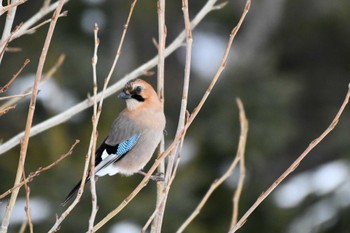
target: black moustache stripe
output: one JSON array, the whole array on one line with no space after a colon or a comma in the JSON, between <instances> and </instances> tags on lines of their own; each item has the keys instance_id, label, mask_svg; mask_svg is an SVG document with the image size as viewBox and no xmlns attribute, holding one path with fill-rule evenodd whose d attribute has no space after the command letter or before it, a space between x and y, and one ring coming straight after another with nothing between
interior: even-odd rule
<instances>
[{"instance_id":1,"label":"black moustache stripe","mask_svg":"<svg viewBox=\"0 0 350 233\"><path fill-rule=\"evenodd\" d=\"M140 102L144 102L145 100L142 96L137 94L133 94L131 97L134 99L135 99Z\"/></svg>"}]
</instances>

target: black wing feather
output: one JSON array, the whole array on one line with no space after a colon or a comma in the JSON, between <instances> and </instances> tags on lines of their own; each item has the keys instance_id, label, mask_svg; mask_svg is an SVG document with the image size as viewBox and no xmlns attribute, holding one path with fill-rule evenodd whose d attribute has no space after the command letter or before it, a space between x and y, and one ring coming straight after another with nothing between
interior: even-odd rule
<instances>
[{"instance_id":1,"label":"black wing feather","mask_svg":"<svg viewBox=\"0 0 350 233\"><path fill-rule=\"evenodd\" d=\"M133 135L131 138L124 141L116 145L112 146L105 143L105 142L107 138L106 138L96 151L95 156L95 167L101 163L103 161L102 156L104 151L105 151L109 154L107 155L116 154L116 157L105 163L102 167L98 168L98 170L100 170L110 165L111 164L116 162L125 156L128 152L137 142L140 136L141 135ZM80 180L70 192L62 204L63 206L67 204L67 203L74 195L78 190L80 187L82 180ZM90 170L87 176L85 184L90 180ZM97 172L99 171L94 171Z\"/></svg>"}]
</instances>

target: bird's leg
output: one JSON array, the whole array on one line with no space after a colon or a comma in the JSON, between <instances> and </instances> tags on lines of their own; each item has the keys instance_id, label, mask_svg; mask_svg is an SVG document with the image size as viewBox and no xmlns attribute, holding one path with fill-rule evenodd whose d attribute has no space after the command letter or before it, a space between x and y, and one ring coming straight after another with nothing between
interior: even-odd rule
<instances>
[{"instance_id":1,"label":"bird's leg","mask_svg":"<svg viewBox=\"0 0 350 233\"><path fill-rule=\"evenodd\" d=\"M162 173L157 173L153 175L151 175L150 179L157 182L162 181L164 181L164 174ZM143 171L141 170L137 172L140 174L146 176L146 173Z\"/></svg>"}]
</instances>

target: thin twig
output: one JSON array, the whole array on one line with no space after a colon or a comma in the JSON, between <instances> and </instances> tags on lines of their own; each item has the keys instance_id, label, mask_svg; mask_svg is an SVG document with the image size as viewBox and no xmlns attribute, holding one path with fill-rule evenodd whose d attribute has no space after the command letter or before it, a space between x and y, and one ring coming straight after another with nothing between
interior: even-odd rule
<instances>
[{"instance_id":1,"label":"thin twig","mask_svg":"<svg viewBox=\"0 0 350 233\"><path fill-rule=\"evenodd\" d=\"M18 47L6 47L5 51L11 53L17 53L22 51L22 48Z\"/></svg>"},{"instance_id":2,"label":"thin twig","mask_svg":"<svg viewBox=\"0 0 350 233\"><path fill-rule=\"evenodd\" d=\"M42 78L40 81L40 85L41 84L53 76L54 74L60 67L63 63L65 59L65 55L63 54L61 54L57 60L56 62ZM2 105L0 107L0 111L3 109L15 104L21 100L23 98L15 98L6 102ZM29 87L20 94L23 94L28 93L32 91L33 87Z\"/></svg>"},{"instance_id":3,"label":"thin twig","mask_svg":"<svg viewBox=\"0 0 350 233\"><path fill-rule=\"evenodd\" d=\"M108 75L104 81L103 91L102 89L101 95L95 95L95 100L99 99L99 103L97 111L98 111L96 117L94 126L97 127L99 118L102 110L103 101L105 96L108 84L116 66L119 58L121 54L121 52L126 35L129 23L130 23L131 17L134 11L134 8L136 4L137 0L134 0L131 5L128 17L124 26L124 28L119 44L114 61ZM78 193L72 204L63 212L59 218L57 218L55 223L49 231L50 232L56 232L58 228L63 221L75 207L79 202L83 192L85 186L86 176L89 166L89 162L94 151L91 151L86 158L84 167L83 171L81 184L79 188ZM92 149L93 133L90 140L90 144L89 148Z\"/></svg>"},{"instance_id":4,"label":"thin twig","mask_svg":"<svg viewBox=\"0 0 350 233\"><path fill-rule=\"evenodd\" d=\"M164 69L165 53L166 41L167 33L165 21L165 0L159 0L157 4L158 20L158 47L157 45L158 50L158 54L157 73L157 91L160 99L162 103L163 106L164 104Z\"/></svg>"},{"instance_id":5,"label":"thin twig","mask_svg":"<svg viewBox=\"0 0 350 233\"><path fill-rule=\"evenodd\" d=\"M1 64L1 60L5 52L5 51L9 51L7 49L7 47L11 39L15 33L19 31L23 24L22 23L20 24L19 25L15 27L14 31L10 33L10 35L6 38L1 40L0 43L0 62Z\"/></svg>"},{"instance_id":6,"label":"thin twig","mask_svg":"<svg viewBox=\"0 0 350 233\"><path fill-rule=\"evenodd\" d=\"M73 150L75 147L80 141L78 140L76 140L74 144L71 147L68 152L60 156L57 160L50 164L44 167L39 167L35 172L31 172L27 178L15 186L8 190L4 193L0 195L0 199L1 199L12 193L13 190L20 187L24 185L25 182L31 182L34 178L38 176L43 172L48 170L55 166L67 157L73 153Z\"/></svg>"},{"instance_id":7,"label":"thin twig","mask_svg":"<svg viewBox=\"0 0 350 233\"><path fill-rule=\"evenodd\" d=\"M184 127L187 108L188 93L189 87L190 74L191 66L192 44L192 33L190 24L190 20L188 6L188 0L182 0L182 10L183 12L186 36L186 54L184 74L184 79L180 110L178 123L176 135L178 135ZM159 207L156 217L154 222L158 224L154 227L158 230L153 232L161 233L161 227L162 221L164 217L164 213L168 195L170 190L170 178L174 177L175 173L174 168L174 163L176 154L180 153L178 146L177 148L172 151L168 158L168 163L166 172L165 176L165 180L164 185L165 183L166 188L162 187L159 199L162 200L162 205L158 205Z\"/></svg>"},{"instance_id":8,"label":"thin twig","mask_svg":"<svg viewBox=\"0 0 350 233\"><path fill-rule=\"evenodd\" d=\"M91 156L90 162L90 176L91 186L90 186L92 202L92 208L90 217L89 221L89 225L88 232L92 232L98 208L97 207L96 183L95 174L95 156L97 136L97 129L98 119L97 106L98 108L97 101L97 76L96 67L98 59L97 52L99 44L98 31L99 29L97 23L95 23L94 28L94 51L92 60L93 78L93 83L94 103L93 107L92 126L93 128L91 136L92 140L89 147L90 148L89 153L91 153L90 158ZM98 109L101 110L101 108ZM101 111L98 112L101 113Z\"/></svg>"},{"instance_id":9,"label":"thin twig","mask_svg":"<svg viewBox=\"0 0 350 233\"><path fill-rule=\"evenodd\" d=\"M19 1L12 3L9 5L2 7L4 6L0 6L0 16L11 9L11 8L16 7L19 5L20 5L26 2L27 1L29 0L19 0Z\"/></svg>"},{"instance_id":10,"label":"thin twig","mask_svg":"<svg viewBox=\"0 0 350 233\"><path fill-rule=\"evenodd\" d=\"M25 34L25 32L40 20L46 15L55 10L57 7L59 3L59 0L47 7L43 7L29 19L23 23L22 27L17 31L13 33L13 37L15 38L19 38L21 35ZM1 42L2 42L7 39L8 39L8 37L6 38L2 38ZM68 2L70 0L65 0L64 4Z\"/></svg>"},{"instance_id":11,"label":"thin twig","mask_svg":"<svg viewBox=\"0 0 350 233\"><path fill-rule=\"evenodd\" d=\"M166 40L167 32L166 28L165 19L166 4L165 0L158 0L157 4L158 22L158 42L157 46L158 52L157 78L157 92L162 104L164 110L164 74L165 52ZM156 207L159 206L163 199L163 190L165 186L165 182L160 180L157 184ZM162 221L162 216L159 216L158 211L155 211L155 217L151 229L151 233L155 233L159 232L161 227ZM165 143L164 142L164 135L160 142L158 153L158 156L164 152ZM164 160L158 168L158 174L165 174L165 165Z\"/></svg>"},{"instance_id":12,"label":"thin twig","mask_svg":"<svg viewBox=\"0 0 350 233\"><path fill-rule=\"evenodd\" d=\"M5 100L16 98L22 98L32 94L32 92L27 93L21 94L8 96L2 97L0 97L0 101Z\"/></svg>"},{"instance_id":13,"label":"thin twig","mask_svg":"<svg viewBox=\"0 0 350 233\"><path fill-rule=\"evenodd\" d=\"M240 136L241 138L239 148L238 155L240 159L240 172L238 184L233 198L233 214L231 222L231 228L237 223L239 207L239 202L241 194L243 189L244 181L246 173L245 166L245 146L247 137L248 129L248 122L246 118L244 109L242 101L238 98L237 97L236 101L240 112L241 132L243 132Z\"/></svg>"},{"instance_id":14,"label":"thin twig","mask_svg":"<svg viewBox=\"0 0 350 233\"><path fill-rule=\"evenodd\" d=\"M21 67L12 77L2 88L1 86L0 93L6 92L9 87L14 81L22 71L25 67L28 63L29 65L30 60L28 59L27 58L24 62L24 63Z\"/></svg>"},{"instance_id":15,"label":"thin twig","mask_svg":"<svg viewBox=\"0 0 350 233\"><path fill-rule=\"evenodd\" d=\"M152 214L149 218L146 223L141 230L141 233L145 233L147 230L147 229L151 223L155 218L160 210L161 210L163 205L165 205L165 200L166 202L167 195L163 195L157 204L155 209ZM175 178L175 172L174 172L174 174L171 178L168 184L166 185L164 190L161 190L168 193L169 190ZM174 170L175 171L176 171L179 164L180 158L181 157L179 153L179 155L178 158L175 164ZM182 137L182 138L180 141L180 147L182 148L183 143L185 135L185 133Z\"/></svg>"},{"instance_id":16,"label":"thin twig","mask_svg":"<svg viewBox=\"0 0 350 233\"><path fill-rule=\"evenodd\" d=\"M88 98L83 101L73 106L65 111L38 124L32 128L30 136L36 135L46 130L62 123L68 120L75 115L88 108L93 105L92 101ZM108 97L118 91L130 80L145 74L149 70L153 68L158 62L158 55L147 62L137 68L123 78L119 81L107 88L104 96ZM191 29L197 26L202 19L211 11L217 1L218 0L209 0L197 14L195 18L191 21ZM9 140L4 143L0 145L0 155L4 153L19 144L25 132L21 132ZM186 38L185 31L184 31L179 34L171 44L166 48L165 52L165 56L167 57L182 45L184 39ZM97 94L100 100L102 93Z\"/></svg>"},{"instance_id":17,"label":"thin twig","mask_svg":"<svg viewBox=\"0 0 350 233\"><path fill-rule=\"evenodd\" d=\"M26 220L29 226L30 233L33 233L33 224L31 219L29 203L30 197L30 189L26 181L25 171L23 169L23 177L24 183L26 194L26 200L25 209L27 220Z\"/></svg>"},{"instance_id":18,"label":"thin twig","mask_svg":"<svg viewBox=\"0 0 350 233\"><path fill-rule=\"evenodd\" d=\"M6 20L2 36L1 41L2 42L6 40L7 37L11 36L11 32L13 23L15 18L16 11L19 4L17 4L18 0L12 0L11 2L14 6L9 9L8 8L8 13L6 17ZM7 44L1 43L0 50L1 51L3 51ZM0 56L0 65L4 54L5 53L1 53Z\"/></svg>"},{"instance_id":19,"label":"thin twig","mask_svg":"<svg viewBox=\"0 0 350 233\"><path fill-rule=\"evenodd\" d=\"M60 0L59 4L56 9L53 15L53 19L50 25L44 44L42 52L40 57L35 79L33 86L32 98L30 102L26 124L25 129L25 133L21 143L20 157L14 185L15 186L20 182L22 175L24 167L27 151L32 123L34 114L37 96L38 91L38 87L42 74L43 69L46 59L47 52L50 44L53 33L55 28L59 13L63 6L64 1ZM19 190L17 187L13 192L11 196L10 200L6 208L6 209L0 231L2 233L6 233L8 228L9 223L13 208L17 198Z\"/></svg>"},{"instance_id":20,"label":"thin twig","mask_svg":"<svg viewBox=\"0 0 350 233\"><path fill-rule=\"evenodd\" d=\"M25 219L21 225L20 229L19 229L18 233L25 233L26 228L28 224L26 220Z\"/></svg>"},{"instance_id":21,"label":"thin twig","mask_svg":"<svg viewBox=\"0 0 350 233\"><path fill-rule=\"evenodd\" d=\"M51 19L52 18L48 19L35 26L24 31L21 31L21 33L15 33L11 38L9 41L10 43L13 40L18 38L24 35L28 34L32 34L36 32L36 30L49 23L53 20ZM66 17L68 13L68 11L64 11L60 13L59 17Z\"/></svg>"},{"instance_id":22,"label":"thin twig","mask_svg":"<svg viewBox=\"0 0 350 233\"><path fill-rule=\"evenodd\" d=\"M45 0L42 7L43 8L45 9L48 8L51 2L51 0Z\"/></svg>"},{"instance_id":23,"label":"thin twig","mask_svg":"<svg viewBox=\"0 0 350 233\"><path fill-rule=\"evenodd\" d=\"M334 129L338 122L340 117L348 103L350 96L350 84L348 85L348 91L344 100L340 108L335 117L331 123L328 127L319 137L312 141L309 145L304 151L288 168L269 188L260 195L256 201L247 211L240 219L234 227L230 229L229 233L233 233L242 227L249 217L254 211L270 194L283 180L295 170L306 156Z\"/></svg>"},{"instance_id":24,"label":"thin twig","mask_svg":"<svg viewBox=\"0 0 350 233\"><path fill-rule=\"evenodd\" d=\"M0 109L0 117L7 113L8 111L13 109L16 108L16 105L12 105L14 106L5 107L7 108Z\"/></svg>"},{"instance_id":25,"label":"thin twig","mask_svg":"<svg viewBox=\"0 0 350 233\"><path fill-rule=\"evenodd\" d=\"M243 106L241 103L238 103L240 114L240 120L241 130L238 148L237 151L235 158L228 169L227 170L220 178L214 181L211 185L209 189L198 205L192 213L185 221L176 232L176 233L180 233L184 231L185 229L194 219L200 212L207 202L213 192L231 175L237 164L241 159L242 158L245 151L246 142L248 130L248 122L246 118ZM237 101L240 102L240 100Z\"/></svg>"}]
</instances>

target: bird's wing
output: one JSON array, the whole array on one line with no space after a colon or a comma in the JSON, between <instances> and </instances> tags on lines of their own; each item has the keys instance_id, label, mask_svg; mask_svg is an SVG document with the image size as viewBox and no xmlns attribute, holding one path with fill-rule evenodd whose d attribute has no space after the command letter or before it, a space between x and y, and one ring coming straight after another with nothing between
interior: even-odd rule
<instances>
[{"instance_id":1,"label":"bird's wing","mask_svg":"<svg viewBox=\"0 0 350 233\"><path fill-rule=\"evenodd\" d=\"M115 145L109 145L104 142L102 144L99 148L96 153L96 156L95 173L97 173L104 168L116 162L125 156L136 144L139 140L141 134L135 134L133 135L127 139Z\"/></svg>"},{"instance_id":2,"label":"bird's wing","mask_svg":"<svg viewBox=\"0 0 350 233\"><path fill-rule=\"evenodd\" d=\"M116 145L112 146L105 143L106 139L103 142L97 150L96 152L95 165L95 175L99 171L111 164L119 160L124 156L135 146L139 139L141 135L142 134L134 134L129 138L123 141ZM70 192L67 196L64 201L61 205L63 206L67 204L68 202L73 196L76 193L80 186L82 181L80 180L77 184ZM90 175L87 175L87 177L85 183L87 183L90 179Z\"/></svg>"}]
</instances>

